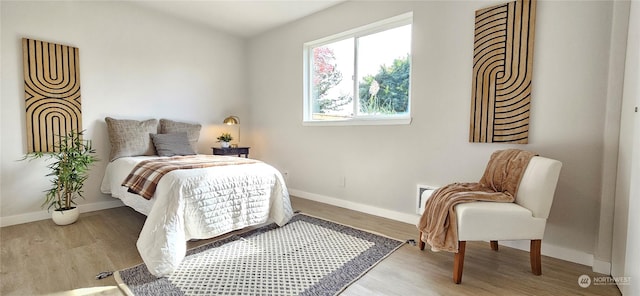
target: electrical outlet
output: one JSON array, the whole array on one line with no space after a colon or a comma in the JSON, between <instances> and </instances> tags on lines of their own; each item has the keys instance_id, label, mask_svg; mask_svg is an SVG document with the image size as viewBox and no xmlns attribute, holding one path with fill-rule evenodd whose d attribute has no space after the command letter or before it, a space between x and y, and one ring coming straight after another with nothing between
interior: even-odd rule
<instances>
[{"instance_id":1,"label":"electrical outlet","mask_svg":"<svg viewBox=\"0 0 640 296\"><path fill-rule=\"evenodd\" d=\"M284 176L285 181L288 181L289 177L289 171L286 170L282 172L283 178Z\"/></svg>"}]
</instances>

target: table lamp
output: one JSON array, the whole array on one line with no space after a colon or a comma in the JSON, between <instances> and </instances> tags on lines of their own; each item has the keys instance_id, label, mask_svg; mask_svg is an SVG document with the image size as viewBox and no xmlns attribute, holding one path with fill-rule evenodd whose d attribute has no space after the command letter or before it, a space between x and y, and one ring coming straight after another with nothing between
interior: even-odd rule
<instances>
[{"instance_id":1,"label":"table lamp","mask_svg":"<svg viewBox=\"0 0 640 296\"><path fill-rule=\"evenodd\" d=\"M229 125L238 125L238 143L240 143L240 126L239 128L240 121L238 116L232 116L234 115L226 117L223 121L223 123ZM237 148L237 145L236 146Z\"/></svg>"}]
</instances>

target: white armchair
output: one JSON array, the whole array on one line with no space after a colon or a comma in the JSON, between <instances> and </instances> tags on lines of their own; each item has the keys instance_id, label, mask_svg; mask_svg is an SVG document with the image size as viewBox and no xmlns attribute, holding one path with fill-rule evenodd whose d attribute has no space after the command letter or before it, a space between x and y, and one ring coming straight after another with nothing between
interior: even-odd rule
<instances>
[{"instance_id":1,"label":"white armchair","mask_svg":"<svg viewBox=\"0 0 640 296\"><path fill-rule=\"evenodd\" d=\"M536 156L530 160L521 180L516 198L513 203L491 202L473 202L459 204L455 206L458 230L458 253L455 253L454 262L453 279L456 284L461 283L466 241L490 241L493 250L498 251L498 240L531 240L530 256L532 273L536 275L541 275L541 241L543 237L547 219L549 214L562 164L557 160ZM423 251L425 243L420 240L419 248Z\"/></svg>"}]
</instances>

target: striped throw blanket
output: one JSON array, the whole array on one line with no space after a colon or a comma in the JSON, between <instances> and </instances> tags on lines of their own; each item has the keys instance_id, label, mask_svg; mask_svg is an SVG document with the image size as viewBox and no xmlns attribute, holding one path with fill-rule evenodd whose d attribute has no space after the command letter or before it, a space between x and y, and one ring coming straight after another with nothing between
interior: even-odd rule
<instances>
[{"instance_id":1,"label":"striped throw blanket","mask_svg":"<svg viewBox=\"0 0 640 296\"><path fill-rule=\"evenodd\" d=\"M183 169L191 169L212 167L219 166L236 165L258 163L259 161L251 159L224 156L202 155L191 155L189 156L178 156L167 158L145 160L137 164L122 184L122 186L128 187L128 191L139 195L147 199L151 199L161 178L168 173L174 170Z\"/></svg>"}]
</instances>

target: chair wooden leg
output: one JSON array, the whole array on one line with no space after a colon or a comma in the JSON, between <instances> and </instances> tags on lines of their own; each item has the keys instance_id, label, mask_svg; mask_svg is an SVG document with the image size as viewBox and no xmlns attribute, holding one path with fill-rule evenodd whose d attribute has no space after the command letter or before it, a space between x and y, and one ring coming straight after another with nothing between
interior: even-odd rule
<instances>
[{"instance_id":1,"label":"chair wooden leg","mask_svg":"<svg viewBox=\"0 0 640 296\"><path fill-rule=\"evenodd\" d=\"M490 241L491 249L495 251L496 251L500 250L498 248L498 241L492 241L494 240Z\"/></svg>"},{"instance_id":2,"label":"chair wooden leg","mask_svg":"<svg viewBox=\"0 0 640 296\"><path fill-rule=\"evenodd\" d=\"M463 269L464 261L464 257L465 251L466 241L459 241L458 250L454 257L453 279L454 283L459 284L461 283Z\"/></svg>"},{"instance_id":3,"label":"chair wooden leg","mask_svg":"<svg viewBox=\"0 0 640 296\"><path fill-rule=\"evenodd\" d=\"M418 241L418 245L420 250L424 250L425 246L425 242L423 241L422 240L422 231L420 231L419 234Z\"/></svg>"},{"instance_id":4,"label":"chair wooden leg","mask_svg":"<svg viewBox=\"0 0 640 296\"><path fill-rule=\"evenodd\" d=\"M531 240L530 249L530 257L532 273L535 275L541 275L541 240Z\"/></svg>"}]
</instances>

